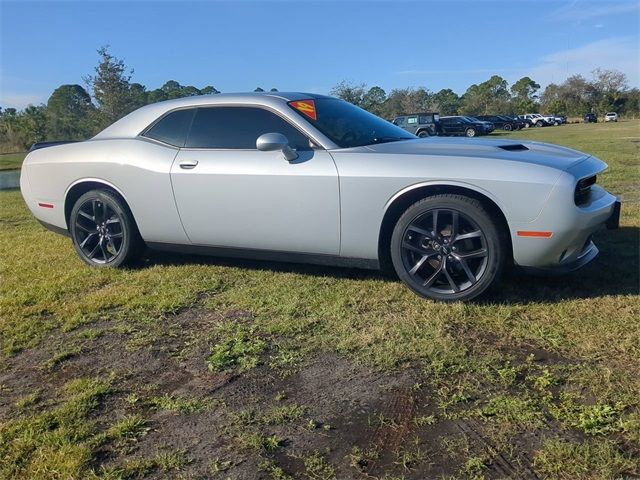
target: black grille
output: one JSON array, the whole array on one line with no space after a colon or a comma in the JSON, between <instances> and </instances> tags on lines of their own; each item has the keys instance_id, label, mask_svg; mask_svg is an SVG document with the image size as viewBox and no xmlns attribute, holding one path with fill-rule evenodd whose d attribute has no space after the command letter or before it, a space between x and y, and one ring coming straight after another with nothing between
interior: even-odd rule
<instances>
[{"instance_id":1,"label":"black grille","mask_svg":"<svg viewBox=\"0 0 640 480\"><path fill-rule=\"evenodd\" d=\"M594 176L589 177L579 180L577 184L575 190L574 199L576 205L582 205L588 202L591 188L596 182L597 178L594 174Z\"/></svg>"}]
</instances>

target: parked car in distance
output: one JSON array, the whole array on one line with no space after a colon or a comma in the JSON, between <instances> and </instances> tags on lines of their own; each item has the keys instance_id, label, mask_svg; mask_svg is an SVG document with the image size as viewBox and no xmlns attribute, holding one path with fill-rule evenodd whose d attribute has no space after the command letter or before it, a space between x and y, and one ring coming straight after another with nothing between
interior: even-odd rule
<instances>
[{"instance_id":1,"label":"parked car in distance","mask_svg":"<svg viewBox=\"0 0 640 480\"><path fill-rule=\"evenodd\" d=\"M560 121L554 116L556 115L549 115L541 114L542 118L546 121L548 125L552 125L555 126L560 125Z\"/></svg>"},{"instance_id":2,"label":"parked car in distance","mask_svg":"<svg viewBox=\"0 0 640 480\"><path fill-rule=\"evenodd\" d=\"M605 114L604 121L607 122L617 122L618 120L618 114L615 112L609 112Z\"/></svg>"},{"instance_id":3,"label":"parked car in distance","mask_svg":"<svg viewBox=\"0 0 640 480\"><path fill-rule=\"evenodd\" d=\"M439 114L435 112L425 112L423 113L417 113L399 116L393 119L392 123L421 138L437 135L437 125L439 121Z\"/></svg>"},{"instance_id":4,"label":"parked car in distance","mask_svg":"<svg viewBox=\"0 0 640 480\"><path fill-rule=\"evenodd\" d=\"M527 119L531 121L532 125L532 126L539 127L547 126L553 124L551 123L550 123L548 119L539 114L529 114L519 115L519 118Z\"/></svg>"},{"instance_id":5,"label":"parked car in distance","mask_svg":"<svg viewBox=\"0 0 640 480\"><path fill-rule=\"evenodd\" d=\"M511 119L522 124L521 128L529 128L533 126L533 122L529 119L526 119L519 115L504 115L505 118Z\"/></svg>"},{"instance_id":6,"label":"parked car in distance","mask_svg":"<svg viewBox=\"0 0 640 480\"><path fill-rule=\"evenodd\" d=\"M453 301L473 299L498 282L504 265L561 273L581 268L598 255L592 234L603 227L618 228L621 202L597 184L597 177L608 166L594 156L560 146L519 140L434 138L422 140L393 124L340 99L305 93L268 92L260 93L203 95L153 103L128 114L89 140L34 149L24 158L20 178L21 192L28 208L45 227L70 237L79 258L94 268L123 266L136 260L143 247L222 256L392 269L409 288L425 298ZM467 129L476 125L460 117L447 118Z\"/></svg>"},{"instance_id":7,"label":"parked car in distance","mask_svg":"<svg viewBox=\"0 0 640 480\"><path fill-rule=\"evenodd\" d=\"M504 129L502 130L509 131L516 130L523 127L525 125L521 122L517 122L514 120L505 116L491 115L481 115L474 117L480 120L491 122L495 128Z\"/></svg>"},{"instance_id":8,"label":"parked car in distance","mask_svg":"<svg viewBox=\"0 0 640 480\"><path fill-rule=\"evenodd\" d=\"M485 135L488 133L485 124L479 121L472 121L468 118L463 116L446 116L440 118L438 125L438 134L447 136L458 135L470 137L473 137L481 135Z\"/></svg>"},{"instance_id":9,"label":"parked car in distance","mask_svg":"<svg viewBox=\"0 0 640 480\"><path fill-rule=\"evenodd\" d=\"M465 119L466 118L472 122L479 122L483 124L484 125L486 134L489 134L494 131L496 127L495 126L492 122L486 120L482 120L476 117L469 116L465 116Z\"/></svg>"},{"instance_id":10,"label":"parked car in distance","mask_svg":"<svg viewBox=\"0 0 640 480\"><path fill-rule=\"evenodd\" d=\"M559 125L564 124L566 124L567 120L566 116L564 115L559 115L555 114L553 115L556 121Z\"/></svg>"},{"instance_id":11,"label":"parked car in distance","mask_svg":"<svg viewBox=\"0 0 640 480\"><path fill-rule=\"evenodd\" d=\"M497 116L504 119L507 121L512 121L513 123L514 129L521 130L522 128L526 128L528 121L523 120L519 118L516 116L502 115Z\"/></svg>"},{"instance_id":12,"label":"parked car in distance","mask_svg":"<svg viewBox=\"0 0 640 480\"><path fill-rule=\"evenodd\" d=\"M584 115L584 123L597 123L597 115L594 113L588 113Z\"/></svg>"}]
</instances>

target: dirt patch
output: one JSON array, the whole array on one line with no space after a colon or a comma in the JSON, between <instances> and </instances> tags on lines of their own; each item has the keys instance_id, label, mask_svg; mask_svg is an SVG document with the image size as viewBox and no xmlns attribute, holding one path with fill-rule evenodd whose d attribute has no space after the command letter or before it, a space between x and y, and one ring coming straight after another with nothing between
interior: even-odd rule
<instances>
[{"instance_id":1,"label":"dirt patch","mask_svg":"<svg viewBox=\"0 0 640 480\"><path fill-rule=\"evenodd\" d=\"M43 406L54 404L61 385L74 377L113 377L112 393L106 396L94 418L103 429L127 415L138 414L145 419L148 430L144 436L122 448L106 445L95 456L94 467L118 467L135 460L151 458L163 452L181 452L184 462L179 471L187 477L246 479L269 478L275 469L294 478L329 478L350 479L395 477L413 479L480 474L488 478L536 478L531 468L533 453L548 435L564 435L551 421L542 430L530 432L523 428L511 437L512 451L506 454L485 422L472 416L446 416L438 405L438 394L421 369L412 367L387 373L363 366L335 353L318 353L290 373L270 367L267 353L258 367L241 374L209 371L206 361L211 352L213 334L221 321L252 323L252 314L241 310L217 313L193 308L165 318L142 343L135 331L123 333L111 322L100 323L101 334L88 340L82 336L83 331L52 332L46 348L27 350L11 358L8 369L0 374L0 421L18 414L15 402L28 393L40 391ZM550 365L563 359L547 351L524 347L511 347L486 334L477 336L479 346L491 346L511 355L517 363L533 356L533 361ZM80 350L52 367L45 367L52 354L74 345ZM195 401L183 410L158 403L157 399ZM147 478L165 478L168 472L152 468ZM479 459L474 471L467 463L470 457ZM291 408L295 416L272 414ZM97 329L94 324L82 328Z\"/></svg>"}]
</instances>

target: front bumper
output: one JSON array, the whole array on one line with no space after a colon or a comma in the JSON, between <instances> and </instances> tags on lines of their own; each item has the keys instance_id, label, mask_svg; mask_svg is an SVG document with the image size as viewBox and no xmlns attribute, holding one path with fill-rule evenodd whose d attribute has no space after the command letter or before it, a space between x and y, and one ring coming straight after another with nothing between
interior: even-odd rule
<instances>
[{"instance_id":1,"label":"front bumper","mask_svg":"<svg viewBox=\"0 0 640 480\"><path fill-rule=\"evenodd\" d=\"M621 208L621 201L617 199L614 204L613 211L610 216L605 223L607 229L617 229L619 228Z\"/></svg>"},{"instance_id":2,"label":"front bumper","mask_svg":"<svg viewBox=\"0 0 640 480\"><path fill-rule=\"evenodd\" d=\"M520 269L526 273L534 275L557 276L566 274L582 268L593 261L599 253L597 246L589 239L583 250L576 258L568 262L551 266L543 267L535 267L521 266Z\"/></svg>"},{"instance_id":3,"label":"front bumper","mask_svg":"<svg viewBox=\"0 0 640 480\"><path fill-rule=\"evenodd\" d=\"M577 270L585 266L594 260L599 253L599 250L590 237L589 237L582 250L573 260L548 267L522 267L526 273L548 275L563 275ZM621 209L621 202L616 199L613 211L605 223L607 229L618 229Z\"/></svg>"},{"instance_id":4,"label":"front bumper","mask_svg":"<svg viewBox=\"0 0 640 480\"><path fill-rule=\"evenodd\" d=\"M597 185L593 186L588 203L576 207L573 197L576 176L566 175L556 186L545 206L536 219L531 222L511 225L511 232L515 265L528 270L547 273L565 273L581 268L593 260L599 252L592 239L594 233L605 228L613 229L618 228L620 216L620 200ZM533 232L547 233L539 236L524 236Z\"/></svg>"}]
</instances>

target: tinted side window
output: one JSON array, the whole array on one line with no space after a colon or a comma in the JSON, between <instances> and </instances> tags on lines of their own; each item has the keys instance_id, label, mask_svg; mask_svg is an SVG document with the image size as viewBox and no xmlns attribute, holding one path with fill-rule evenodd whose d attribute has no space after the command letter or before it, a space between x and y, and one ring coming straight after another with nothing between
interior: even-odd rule
<instances>
[{"instance_id":1,"label":"tinted side window","mask_svg":"<svg viewBox=\"0 0 640 480\"><path fill-rule=\"evenodd\" d=\"M269 111L260 108L246 107L210 107L198 109L186 144L187 147L198 148L243 149L256 149L256 141L259 136L265 133L280 133L286 136L291 147L301 150L310 150L309 139L279 116Z\"/></svg>"},{"instance_id":2,"label":"tinted side window","mask_svg":"<svg viewBox=\"0 0 640 480\"><path fill-rule=\"evenodd\" d=\"M171 112L160 120L148 130L144 134L144 136L178 147L183 147L186 139L187 135L195 110L196 109L185 109Z\"/></svg>"}]
</instances>

